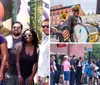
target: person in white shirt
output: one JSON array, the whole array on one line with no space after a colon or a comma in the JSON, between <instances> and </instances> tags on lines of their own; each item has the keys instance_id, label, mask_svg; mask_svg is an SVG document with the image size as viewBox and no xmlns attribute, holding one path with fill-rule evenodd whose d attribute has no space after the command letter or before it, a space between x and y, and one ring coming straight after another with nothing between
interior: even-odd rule
<instances>
[{"instance_id":1,"label":"person in white shirt","mask_svg":"<svg viewBox=\"0 0 100 85\"><path fill-rule=\"evenodd\" d=\"M41 84L41 85L45 85L44 84L46 81L46 79L49 75L50 67L50 63L49 50L49 19L45 19L42 24L42 28L43 34L42 42L39 48L40 48L39 56L38 65L38 71L39 81L40 79L42 83Z\"/></svg>"}]
</instances>

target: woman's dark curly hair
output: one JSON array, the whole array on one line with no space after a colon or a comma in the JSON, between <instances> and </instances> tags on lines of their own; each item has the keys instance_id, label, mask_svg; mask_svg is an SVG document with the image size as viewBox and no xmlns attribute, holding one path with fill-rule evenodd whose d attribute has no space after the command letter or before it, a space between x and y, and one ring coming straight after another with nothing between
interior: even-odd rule
<instances>
[{"instance_id":1,"label":"woman's dark curly hair","mask_svg":"<svg viewBox=\"0 0 100 85\"><path fill-rule=\"evenodd\" d=\"M31 29L27 29L23 32L22 37L22 44L24 47L26 42L24 36L24 35L26 31L30 31L32 34L32 40L33 38L32 43L35 47L38 47L39 42L37 37L37 33L33 30Z\"/></svg>"}]
</instances>

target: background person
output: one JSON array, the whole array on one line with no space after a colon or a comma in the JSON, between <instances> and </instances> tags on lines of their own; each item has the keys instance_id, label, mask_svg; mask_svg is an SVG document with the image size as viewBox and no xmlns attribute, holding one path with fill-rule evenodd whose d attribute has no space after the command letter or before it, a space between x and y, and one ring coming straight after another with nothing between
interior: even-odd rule
<instances>
[{"instance_id":1,"label":"background person","mask_svg":"<svg viewBox=\"0 0 100 85\"><path fill-rule=\"evenodd\" d=\"M75 58L74 60L75 56L74 54L71 58L70 62L71 66L71 72L70 76L71 74L70 79L70 85L74 85L75 81L76 67L77 69L76 65Z\"/></svg>"},{"instance_id":2,"label":"background person","mask_svg":"<svg viewBox=\"0 0 100 85\"><path fill-rule=\"evenodd\" d=\"M71 66L69 62L68 56L64 56L64 60L62 64L63 65L64 75L64 85L70 85L70 70Z\"/></svg>"},{"instance_id":3,"label":"background person","mask_svg":"<svg viewBox=\"0 0 100 85\"><path fill-rule=\"evenodd\" d=\"M99 77L98 82L100 85L100 60L99 58L96 64L99 68L98 71L98 75Z\"/></svg>"},{"instance_id":4,"label":"background person","mask_svg":"<svg viewBox=\"0 0 100 85\"><path fill-rule=\"evenodd\" d=\"M55 74L57 67L56 69L56 64L54 60L55 60L55 56L51 55L50 60L50 85L55 85L55 76L56 78Z\"/></svg>"},{"instance_id":5,"label":"background person","mask_svg":"<svg viewBox=\"0 0 100 85\"><path fill-rule=\"evenodd\" d=\"M82 73L82 58L80 56L77 62L77 66L76 75L76 81L77 85L81 85Z\"/></svg>"}]
</instances>

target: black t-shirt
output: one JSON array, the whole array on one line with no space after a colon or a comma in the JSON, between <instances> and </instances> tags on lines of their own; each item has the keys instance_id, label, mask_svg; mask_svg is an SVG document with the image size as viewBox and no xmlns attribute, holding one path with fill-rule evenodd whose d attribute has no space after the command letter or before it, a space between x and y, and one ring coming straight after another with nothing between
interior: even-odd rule
<instances>
[{"instance_id":1,"label":"black t-shirt","mask_svg":"<svg viewBox=\"0 0 100 85\"><path fill-rule=\"evenodd\" d=\"M76 63L74 59L73 58L70 62L70 64L74 66L75 70L76 70L77 66L76 68ZM71 70L72 71L73 71L72 67Z\"/></svg>"},{"instance_id":2,"label":"black t-shirt","mask_svg":"<svg viewBox=\"0 0 100 85\"><path fill-rule=\"evenodd\" d=\"M17 75L16 62L16 50L19 45L19 43L20 45L22 41L22 37L21 37L18 39L11 38L13 39L13 44L12 48L9 48L8 51L9 55L8 58L9 68L8 73L12 74L13 75ZM9 43L9 42L8 41L8 43Z\"/></svg>"},{"instance_id":3,"label":"black t-shirt","mask_svg":"<svg viewBox=\"0 0 100 85\"><path fill-rule=\"evenodd\" d=\"M61 59L59 58L57 58L55 59L57 70L61 70Z\"/></svg>"}]
</instances>

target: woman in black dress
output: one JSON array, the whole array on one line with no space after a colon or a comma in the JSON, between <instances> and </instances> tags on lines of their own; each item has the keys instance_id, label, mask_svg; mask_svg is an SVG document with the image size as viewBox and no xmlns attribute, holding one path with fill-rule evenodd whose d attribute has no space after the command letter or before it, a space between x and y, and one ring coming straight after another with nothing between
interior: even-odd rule
<instances>
[{"instance_id":1,"label":"woman in black dress","mask_svg":"<svg viewBox=\"0 0 100 85\"><path fill-rule=\"evenodd\" d=\"M37 33L36 35L35 31L28 29L24 31L22 39L22 46L19 46L18 50L17 51L17 66L18 76L19 84L22 85L34 85L34 77L36 73L37 69L38 55L38 51L37 53L38 47L38 42ZM34 69L33 67L34 64ZM33 68L33 72L32 70Z\"/></svg>"}]
</instances>

